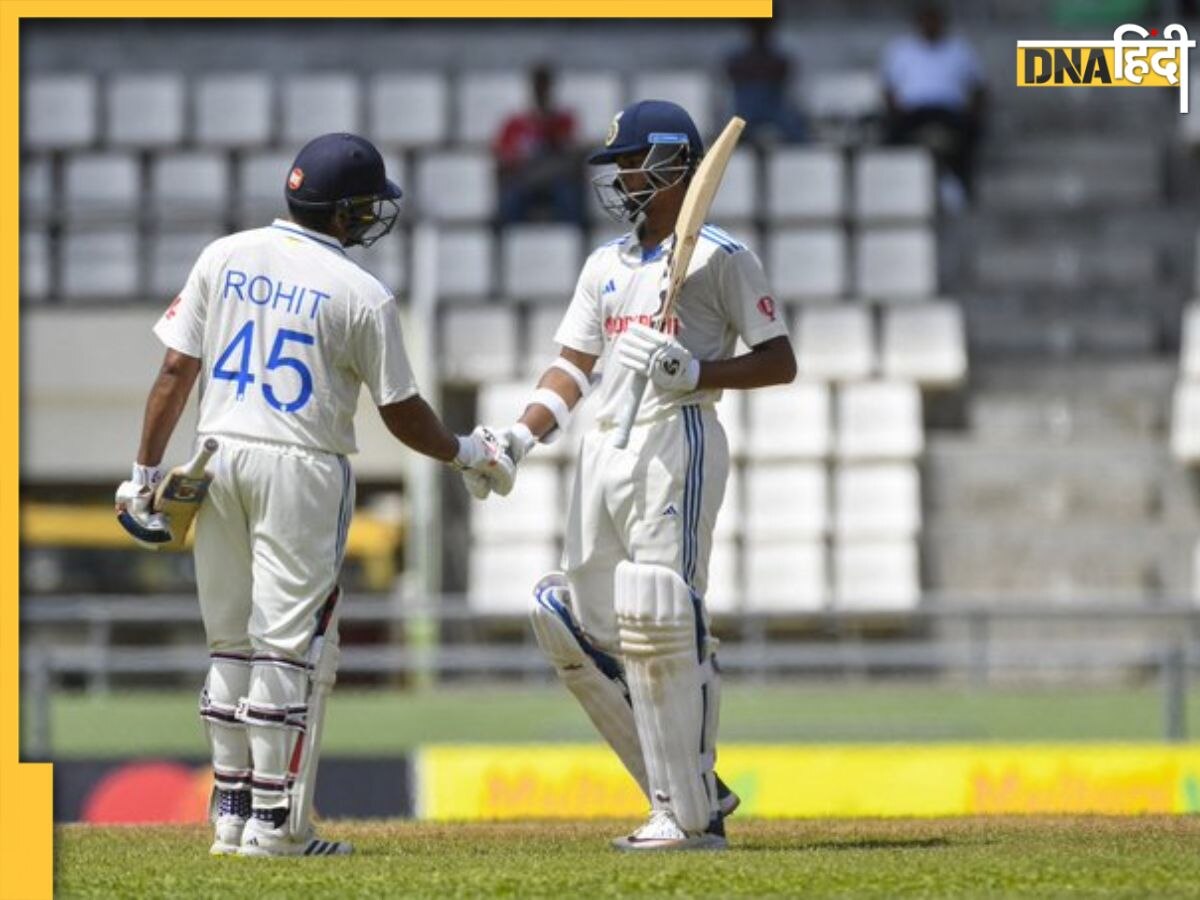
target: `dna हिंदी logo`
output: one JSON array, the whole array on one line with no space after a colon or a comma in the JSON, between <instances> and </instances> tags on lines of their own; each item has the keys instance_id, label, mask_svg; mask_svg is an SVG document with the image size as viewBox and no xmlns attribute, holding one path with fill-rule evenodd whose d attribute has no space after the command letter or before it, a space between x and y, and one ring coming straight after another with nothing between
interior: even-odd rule
<instances>
[{"instance_id":1,"label":"dna \u0939\u093f\u0902\u0926\u0940 logo","mask_svg":"<svg viewBox=\"0 0 1200 900\"><path fill-rule=\"evenodd\" d=\"M1189 97L1188 60L1189 50L1197 45L1189 38L1183 25L1166 25L1160 38L1158 29L1147 30L1136 24L1124 24L1115 29L1112 40L1022 40L1017 42L1016 83L1018 87L1166 87L1180 91L1180 113L1188 113Z\"/></svg>"}]
</instances>

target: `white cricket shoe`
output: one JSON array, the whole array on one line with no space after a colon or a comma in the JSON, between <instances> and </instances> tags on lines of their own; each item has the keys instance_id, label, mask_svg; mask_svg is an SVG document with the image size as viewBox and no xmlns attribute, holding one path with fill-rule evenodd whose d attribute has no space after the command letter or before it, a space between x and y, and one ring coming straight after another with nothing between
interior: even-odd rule
<instances>
[{"instance_id":1,"label":"white cricket shoe","mask_svg":"<svg viewBox=\"0 0 1200 900\"><path fill-rule=\"evenodd\" d=\"M285 823L276 828L263 821L253 818L246 824L238 851L238 855L250 857L275 857L349 855L354 851L350 842L321 840L312 835L311 830L307 835L298 837L291 835Z\"/></svg>"},{"instance_id":2,"label":"white cricket shoe","mask_svg":"<svg viewBox=\"0 0 1200 900\"><path fill-rule=\"evenodd\" d=\"M719 819L706 832L689 834L681 828L670 810L652 809L648 822L627 836L615 839L611 844L618 850L630 852L705 850L724 850L727 846L723 825Z\"/></svg>"},{"instance_id":3,"label":"white cricket shoe","mask_svg":"<svg viewBox=\"0 0 1200 900\"><path fill-rule=\"evenodd\" d=\"M247 820L248 819L235 815L222 815L215 821L215 828L214 841L210 848L210 854L215 856L238 854Z\"/></svg>"}]
</instances>

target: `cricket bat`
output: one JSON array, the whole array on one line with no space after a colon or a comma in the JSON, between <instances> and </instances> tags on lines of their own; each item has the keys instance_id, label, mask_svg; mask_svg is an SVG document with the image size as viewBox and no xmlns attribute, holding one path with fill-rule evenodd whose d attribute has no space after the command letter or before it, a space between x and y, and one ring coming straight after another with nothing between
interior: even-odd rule
<instances>
[{"instance_id":1,"label":"cricket bat","mask_svg":"<svg viewBox=\"0 0 1200 900\"><path fill-rule=\"evenodd\" d=\"M661 314L653 324L660 330L665 328L687 275L689 265L701 230L726 168L746 123L738 117L733 117L710 147L697 168L688 187L675 225L673 242L666 265L668 284ZM630 433L648 383L647 376L636 375L627 404L622 408L615 433L614 444L617 448L625 448L628 444Z\"/></svg>"},{"instance_id":2,"label":"cricket bat","mask_svg":"<svg viewBox=\"0 0 1200 900\"><path fill-rule=\"evenodd\" d=\"M152 513L166 515L169 525L169 533L145 528L124 511L118 513L118 522L135 537L166 549L177 550L183 549L192 521L207 493L212 477L205 467L218 448L218 442L212 437L206 439L194 457L183 465L173 468L158 485L151 504Z\"/></svg>"}]
</instances>

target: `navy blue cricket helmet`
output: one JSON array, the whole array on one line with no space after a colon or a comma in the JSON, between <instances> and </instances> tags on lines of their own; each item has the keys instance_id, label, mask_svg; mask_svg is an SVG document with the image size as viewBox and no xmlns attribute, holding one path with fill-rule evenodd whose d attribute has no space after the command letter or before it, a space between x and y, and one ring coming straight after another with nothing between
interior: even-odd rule
<instances>
[{"instance_id":1,"label":"navy blue cricket helmet","mask_svg":"<svg viewBox=\"0 0 1200 900\"><path fill-rule=\"evenodd\" d=\"M399 213L400 187L387 178L383 158L371 142L357 135L346 133L330 133L315 138L300 150L287 177L285 195L289 207L316 212L326 210L343 215L348 236L343 243L369 246L391 230Z\"/></svg>"}]
</instances>

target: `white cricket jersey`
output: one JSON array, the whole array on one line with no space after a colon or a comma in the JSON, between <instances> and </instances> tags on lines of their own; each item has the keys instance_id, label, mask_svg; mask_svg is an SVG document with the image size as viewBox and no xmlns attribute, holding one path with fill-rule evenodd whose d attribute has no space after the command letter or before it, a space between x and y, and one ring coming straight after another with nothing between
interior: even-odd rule
<instances>
[{"instance_id":1,"label":"white cricket jersey","mask_svg":"<svg viewBox=\"0 0 1200 900\"><path fill-rule=\"evenodd\" d=\"M648 324L660 308L666 285L666 263L672 236L651 251L644 251L634 231L595 250L584 263L572 301L554 339L560 345L600 357L603 370L597 401L597 422L615 421L631 390L632 371L619 363L606 364L608 351L632 320ZM789 332L772 296L760 262L752 252L716 226L703 225L667 330L701 362L732 357L739 337L750 347ZM685 392L662 392L650 383L639 410L638 422L651 420L670 407L714 403L721 397L719 388Z\"/></svg>"},{"instance_id":2,"label":"white cricket jersey","mask_svg":"<svg viewBox=\"0 0 1200 900\"><path fill-rule=\"evenodd\" d=\"M391 291L348 257L335 239L286 220L276 220L271 226L237 233L213 242L202 252L181 292L153 328L165 346L202 360L199 432L269 440L347 455L356 451L353 420L361 385L366 384L377 406L402 401L418 392L404 347L397 305Z\"/></svg>"}]
</instances>

